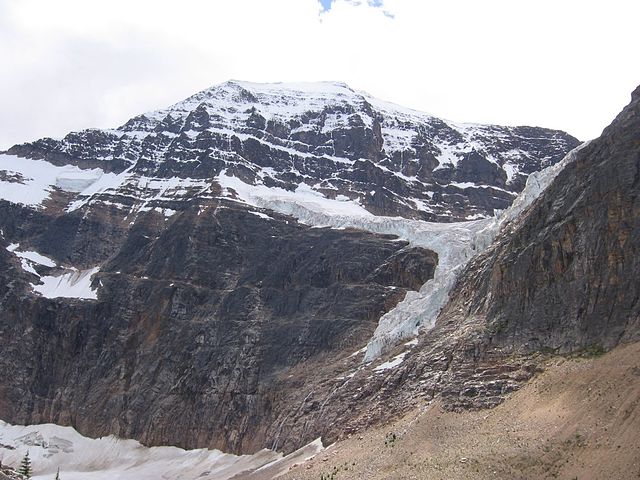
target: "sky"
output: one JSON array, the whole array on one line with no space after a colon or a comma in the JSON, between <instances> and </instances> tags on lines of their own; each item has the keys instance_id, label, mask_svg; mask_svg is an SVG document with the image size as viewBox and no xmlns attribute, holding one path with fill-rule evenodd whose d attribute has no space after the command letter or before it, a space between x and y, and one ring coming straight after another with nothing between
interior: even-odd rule
<instances>
[{"instance_id":1,"label":"sky","mask_svg":"<svg viewBox=\"0 0 640 480\"><path fill-rule=\"evenodd\" d=\"M638 21L640 2L628 0L591 1L431 0L97 0L0 0L0 149L46 136L61 137L73 130L116 127L139 113L166 107L198 91L230 79L260 82L337 80L382 99L455 121L517 125L534 125L563 129L583 140L596 137L629 100L631 91L640 83Z\"/></svg>"}]
</instances>

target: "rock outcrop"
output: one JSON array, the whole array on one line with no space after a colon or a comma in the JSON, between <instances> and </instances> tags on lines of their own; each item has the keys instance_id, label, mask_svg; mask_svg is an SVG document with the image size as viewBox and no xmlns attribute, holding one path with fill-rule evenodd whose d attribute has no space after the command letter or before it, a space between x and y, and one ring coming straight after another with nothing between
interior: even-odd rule
<instances>
[{"instance_id":1,"label":"rock outcrop","mask_svg":"<svg viewBox=\"0 0 640 480\"><path fill-rule=\"evenodd\" d=\"M478 288L460 289L459 295L465 295L472 314L482 314L487 322L486 343L517 352L550 351L564 354L579 349L608 350L620 343L640 340L640 284L636 275L640 268L640 100L636 93L632 101L598 139L587 144L564 169L522 220L512 227L461 281Z\"/></svg>"}]
</instances>

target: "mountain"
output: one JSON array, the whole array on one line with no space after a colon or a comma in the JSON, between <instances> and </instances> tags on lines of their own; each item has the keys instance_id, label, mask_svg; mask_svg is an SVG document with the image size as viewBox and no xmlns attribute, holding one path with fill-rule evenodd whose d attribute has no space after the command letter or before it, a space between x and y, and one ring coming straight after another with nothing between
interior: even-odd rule
<instances>
[{"instance_id":1,"label":"mountain","mask_svg":"<svg viewBox=\"0 0 640 480\"><path fill-rule=\"evenodd\" d=\"M523 193L503 216L495 220L497 231L492 242L467 263L456 280L449 299L434 324L413 341L396 347L391 360L381 359L368 366L352 367L355 374L332 395L323 416L328 441L340 438L327 453L282 477L288 479L312 479L336 470L336 478L407 478L462 479L631 478L638 473L640 416L640 283L637 276L640 240L640 86L633 92L631 101L598 138L571 152L561 163L529 178ZM292 428L314 417L300 413ZM307 402L323 402L323 395L313 396Z\"/></svg>"},{"instance_id":2,"label":"mountain","mask_svg":"<svg viewBox=\"0 0 640 480\"><path fill-rule=\"evenodd\" d=\"M377 100L339 83L259 85L231 81L195 95L167 109L141 115L114 130L90 130L16 146L0 155L0 360L0 418L13 423L54 423L74 426L80 433L96 437L114 434L153 445L206 446L236 453L256 452L264 447L292 451L324 434L328 440L394 413L423 379L424 395L446 394L447 372L455 357L458 326L437 324L428 338L438 342L438 357L427 343L419 347L428 362L418 367L413 338L419 328L430 328L447 300L468 288L453 286L460 273L489 245L509 218L526 207L521 201L509 207L528 179L553 178L536 172L547 166L556 173L564 163L558 162L580 142L565 133L539 128L457 124ZM476 403L492 405L518 383L508 378L494 399ZM533 374L531 368L517 364L510 371L521 380ZM530 183L523 195L532 202L540 191ZM461 364L459 384L473 375ZM388 410L381 402L394 396ZM390 351L394 359L379 358Z\"/></svg>"},{"instance_id":3,"label":"mountain","mask_svg":"<svg viewBox=\"0 0 640 480\"><path fill-rule=\"evenodd\" d=\"M580 142L566 133L549 129L453 123L378 100L339 83L287 84L256 84L232 81L201 92L167 109L136 116L116 130L88 130L67 135L63 140L46 139L10 148L9 154L32 159L43 159L54 165L76 165L83 169L94 168L120 175L109 183L104 180L80 198L74 207L108 193L116 186L138 191L136 197L147 201L146 206L165 206L196 191L198 197L220 193L206 189L214 178L224 188L230 177L250 185L301 192L336 200L349 207L381 215L447 222L491 216L495 209L505 209L524 185L527 175L557 162ZM131 209L132 197L122 198L112 192L112 201L123 210ZM85 180L60 178L58 186L67 191ZM174 179L173 183L154 184L150 179Z\"/></svg>"}]
</instances>

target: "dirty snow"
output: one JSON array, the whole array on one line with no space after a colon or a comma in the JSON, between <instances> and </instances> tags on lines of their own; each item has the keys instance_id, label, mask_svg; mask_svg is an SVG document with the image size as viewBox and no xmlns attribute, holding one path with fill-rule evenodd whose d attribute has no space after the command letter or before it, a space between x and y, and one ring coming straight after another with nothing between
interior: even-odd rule
<instances>
[{"instance_id":1,"label":"dirty snow","mask_svg":"<svg viewBox=\"0 0 640 480\"><path fill-rule=\"evenodd\" d=\"M136 441L119 439L113 436L92 439L82 436L74 428L48 424L25 426L11 425L0 421L0 443L14 448L0 447L0 461L6 465L17 467L25 454L29 452L34 472L33 480L50 480L55 476L56 470L60 467L60 477L65 480L182 480L186 479L213 480L229 479L243 472L260 471L268 479L287 471L295 463L301 463L323 450L320 438L288 456L268 450L262 450L252 455L238 456L208 449L185 450L175 447L165 446L148 448Z\"/></svg>"},{"instance_id":2,"label":"dirty snow","mask_svg":"<svg viewBox=\"0 0 640 480\"><path fill-rule=\"evenodd\" d=\"M374 368L374 372L380 372L392 369L398 366L403 362L405 357L409 352L403 352L391 359Z\"/></svg>"}]
</instances>

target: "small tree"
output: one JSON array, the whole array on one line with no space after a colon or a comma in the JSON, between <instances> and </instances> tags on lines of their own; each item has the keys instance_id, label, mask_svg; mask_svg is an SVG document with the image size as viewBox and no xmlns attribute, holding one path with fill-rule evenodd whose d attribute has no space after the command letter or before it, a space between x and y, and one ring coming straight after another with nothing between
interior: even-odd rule
<instances>
[{"instance_id":1,"label":"small tree","mask_svg":"<svg viewBox=\"0 0 640 480\"><path fill-rule=\"evenodd\" d=\"M59 472L59 468L58 467L56 475L54 480L60 480Z\"/></svg>"},{"instance_id":2,"label":"small tree","mask_svg":"<svg viewBox=\"0 0 640 480\"><path fill-rule=\"evenodd\" d=\"M25 456L23 458L21 462L20 466L18 470L18 473L22 475L24 478L29 479L31 478L32 472L31 462L29 456L29 452L27 452Z\"/></svg>"}]
</instances>

